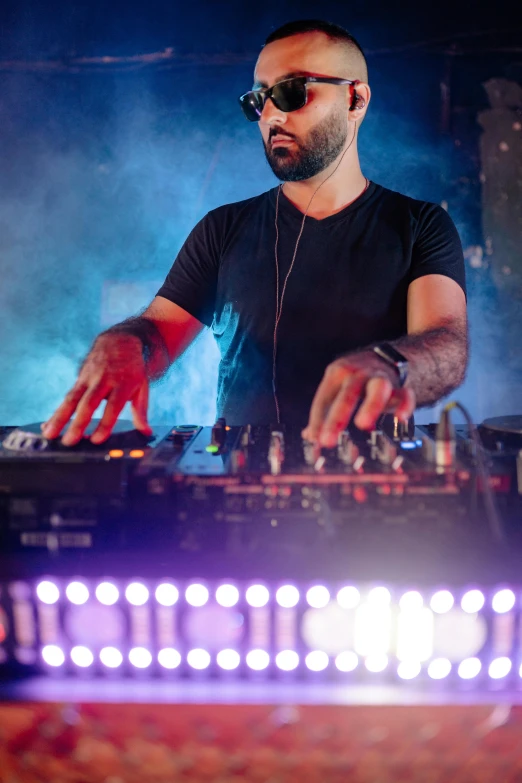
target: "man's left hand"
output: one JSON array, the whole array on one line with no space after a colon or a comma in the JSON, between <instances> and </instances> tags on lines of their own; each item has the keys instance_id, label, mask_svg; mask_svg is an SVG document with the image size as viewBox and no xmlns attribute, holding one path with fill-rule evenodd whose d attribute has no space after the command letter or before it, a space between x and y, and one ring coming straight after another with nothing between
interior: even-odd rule
<instances>
[{"instance_id":1,"label":"man's left hand","mask_svg":"<svg viewBox=\"0 0 522 783\"><path fill-rule=\"evenodd\" d=\"M327 368L313 400L308 424L302 433L304 439L315 442L324 447L334 447L337 443L338 436L348 425L358 404L362 400L360 407L353 422L359 429L370 430L374 428L380 416L384 413L392 413L402 421L406 421L413 414L416 402L414 391L407 386L400 388L397 373L370 350L343 356L331 363Z\"/></svg>"}]
</instances>

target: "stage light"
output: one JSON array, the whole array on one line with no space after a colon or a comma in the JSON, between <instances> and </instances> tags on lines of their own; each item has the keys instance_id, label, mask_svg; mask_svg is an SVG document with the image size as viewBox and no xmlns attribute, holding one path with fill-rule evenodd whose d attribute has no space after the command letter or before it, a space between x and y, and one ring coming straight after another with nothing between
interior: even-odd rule
<instances>
[{"instance_id":1,"label":"stage light","mask_svg":"<svg viewBox=\"0 0 522 783\"><path fill-rule=\"evenodd\" d=\"M149 600L149 590L143 583L137 582L133 582L126 587L125 594L126 599L129 603L135 606L142 606Z\"/></svg>"},{"instance_id":2,"label":"stage light","mask_svg":"<svg viewBox=\"0 0 522 783\"><path fill-rule=\"evenodd\" d=\"M417 591L408 591L402 595L399 601L399 608L404 612L412 611L411 612L419 611L423 606L423 599L421 594Z\"/></svg>"},{"instance_id":3,"label":"stage light","mask_svg":"<svg viewBox=\"0 0 522 783\"><path fill-rule=\"evenodd\" d=\"M173 606L179 600L179 591L173 584L167 583L162 583L156 588L155 595L156 601L163 606L168 607Z\"/></svg>"},{"instance_id":4,"label":"stage light","mask_svg":"<svg viewBox=\"0 0 522 783\"><path fill-rule=\"evenodd\" d=\"M176 668L180 665L181 661L181 655L176 649L172 648L163 648L158 653L158 661L161 666L167 669L172 669Z\"/></svg>"},{"instance_id":5,"label":"stage light","mask_svg":"<svg viewBox=\"0 0 522 783\"><path fill-rule=\"evenodd\" d=\"M137 668L147 668L152 662L152 656L149 650L143 647L134 647L129 652L129 660L132 665Z\"/></svg>"},{"instance_id":6,"label":"stage light","mask_svg":"<svg viewBox=\"0 0 522 783\"><path fill-rule=\"evenodd\" d=\"M373 673L379 673L385 670L388 665L388 656L384 654L378 654L369 656L365 660L365 666L367 670Z\"/></svg>"},{"instance_id":7,"label":"stage light","mask_svg":"<svg viewBox=\"0 0 522 783\"><path fill-rule=\"evenodd\" d=\"M464 611L468 613L475 613L480 611L484 605L485 601L485 597L481 591L477 589L473 589L464 594L461 600L461 606Z\"/></svg>"},{"instance_id":8,"label":"stage light","mask_svg":"<svg viewBox=\"0 0 522 783\"><path fill-rule=\"evenodd\" d=\"M479 659L475 657L471 657L464 660L459 664L458 671L458 675L463 679L471 679L477 676L481 672L482 665Z\"/></svg>"},{"instance_id":9,"label":"stage light","mask_svg":"<svg viewBox=\"0 0 522 783\"><path fill-rule=\"evenodd\" d=\"M435 680L443 679L449 675L451 671L452 665L450 661L446 658L438 658L434 659L429 663L427 671L429 677Z\"/></svg>"},{"instance_id":10,"label":"stage light","mask_svg":"<svg viewBox=\"0 0 522 783\"><path fill-rule=\"evenodd\" d=\"M259 649L255 649L248 652L246 656L246 662L249 667L250 668L256 671L260 671L265 669L268 667L270 660L270 656L266 651Z\"/></svg>"},{"instance_id":11,"label":"stage light","mask_svg":"<svg viewBox=\"0 0 522 783\"><path fill-rule=\"evenodd\" d=\"M41 602L50 605L54 604L59 600L60 594L58 586L53 582L46 580L44 580L37 585L36 592L37 596Z\"/></svg>"},{"instance_id":12,"label":"stage light","mask_svg":"<svg viewBox=\"0 0 522 783\"><path fill-rule=\"evenodd\" d=\"M432 657L433 653L434 629L434 616L431 609L421 607L417 609L401 610L397 618L396 635L396 656L401 661L409 661L413 660L424 661Z\"/></svg>"},{"instance_id":13,"label":"stage light","mask_svg":"<svg viewBox=\"0 0 522 783\"><path fill-rule=\"evenodd\" d=\"M367 603L373 606L385 607L389 605L391 600L391 595L388 589L382 586L378 586L370 590L367 596Z\"/></svg>"},{"instance_id":14,"label":"stage light","mask_svg":"<svg viewBox=\"0 0 522 783\"><path fill-rule=\"evenodd\" d=\"M76 646L71 649L71 659L78 667L86 668L93 664L94 658L93 654L90 649L84 646Z\"/></svg>"},{"instance_id":15,"label":"stage light","mask_svg":"<svg viewBox=\"0 0 522 783\"><path fill-rule=\"evenodd\" d=\"M232 670L236 669L239 665L240 661L240 656L238 652L232 649L225 649L217 653L216 659L217 663L222 669L227 670Z\"/></svg>"},{"instance_id":16,"label":"stage light","mask_svg":"<svg viewBox=\"0 0 522 783\"><path fill-rule=\"evenodd\" d=\"M345 586L338 591L336 598L339 605L344 609L351 609L356 607L360 600L360 592L353 586Z\"/></svg>"},{"instance_id":17,"label":"stage light","mask_svg":"<svg viewBox=\"0 0 522 783\"><path fill-rule=\"evenodd\" d=\"M306 598L309 605L314 608L323 608L330 602L330 594L327 588L321 585L315 585L308 590L306 594Z\"/></svg>"},{"instance_id":18,"label":"stage light","mask_svg":"<svg viewBox=\"0 0 522 783\"><path fill-rule=\"evenodd\" d=\"M279 588L276 593L276 600L279 605L284 608L292 608L298 604L300 595L297 588L292 585L284 585Z\"/></svg>"},{"instance_id":19,"label":"stage light","mask_svg":"<svg viewBox=\"0 0 522 783\"><path fill-rule=\"evenodd\" d=\"M284 650L279 652L276 656L275 660L277 667L284 671L291 671L298 667L299 661L299 657L296 651L290 650Z\"/></svg>"},{"instance_id":20,"label":"stage light","mask_svg":"<svg viewBox=\"0 0 522 783\"><path fill-rule=\"evenodd\" d=\"M336 656L335 660L335 664L338 670L342 672L350 672L356 669L358 665L359 659L355 652L351 651L343 651Z\"/></svg>"},{"instance_id":21,"label":"stage light","mask_svg":"<svg viewBox=\"0 0 522 783\"><path fill-rule=\"evenodd\" d=\"M101 649L99 656L101 661L106 667L111 668L118 668L122 664L123 660L123 656L121 652L117 648L108 646Z\"/></svg>"},{"instance_id":22,"label":"stage light","mask_svg":"<svg viewBox=\"0 0 522 783\"><path fill-rule=\"evenodd\" d=\"M354 640L354 650L362 657L385 655L390 650L392 626L392 618L390 606L379 602L373 603L361 603L355 611Z\"/></svg>"},{"instance_id":23,"label":"stage light","mask_svg":"<svg viewBox=\"0 0 522 783\"><path fill-rule=\"evenodd\" d=\"M239 591L235 586L228 584L223 584L218 587L216 591L216 599L217 603L224 607L229 608L235 606L239 600Z\"/></svg>"},{"instance_id":24,"label":"stage light","mask_svg":"<svg viewBox=\"0 0 522 783\"><path fill-rule=\"evenodd\" d=\"M95 594L99 602L107 606L115 605L119 598L119 590L112 582L102 582L96 587Z\"/></svg>"},{"instance_id":25,"label":"stage light","mask_svg":"<svg viewBox=\"0 0 522 783\"><path fill-rule=\"evenodd\" d=\"M514 607L516 599L515 595L511 589L504 589L499 591L493 596L492 605L493 610L497 613L505 613L510 611Z\"/></svg>"},{"instance_id":26,"label":"stage light","mask_svg":"<svg viewBox=\"0 0 522 783\"><path fill-rule=\"evenodd\" d=\"M63 650L59 646L55 645L47 645L43 647L41 654L43 659L48 666L58 667L64 664L65 660L65 656Z\"/></svg>"},{"instance_id":27,"label":"stage light","mask_svg":"<svg viewBox=\"0 0 522 783\"><path fill-rule=\"evenodd\" d=\"M199 670L203 670L207 668L210 664L211 660L210 654L205 650L200 648L196 648L189 651L187 655L187 661L190 666L195 669Z\"/></svg>"},{"instance_id":28,"label":"stage light","mask_svg":"<svg viewBox=\"0 0 522 783\"><path fill-rule=\"evenodd\" d=\"M512 666L511 660L507 657L500 657L493 660L490 664L488 668L488 672L489 676L493 679L500 679L506 676L510 673Z\"/></svg>"},{"instance_id":29,"label":"stage light","mask_svg":"<svg viewBox=\"0 0 522 783\"><path fill-rule=\"evenodd\" d=\"M306 666L312 671L318 672L326 669L329 663L329 658L327 654L323 651L319 650L309 652L306 656L305 661Z\"/></svg>"},{"instance_id":30,"label":"stage light","mask_svg":"<svg viewBox=\"0 0 522 783\"><path fill-rule=\"evenodd\" d=\"M433 595L430 601L430 606L432 610L438 614L443 614L451 610L454 604L454 596L447 590L440 590Z\"/></svg>"},{"instance_id":31,"label":"stage light","mask_svg":"<svg viewBox=\"0 0 522 783\"><path fill-rule=\"evenodd\" d=\"M398 676L402 679L407 680L413 679L419 675L421 671L421 665L419 661L408 660L404 660L399 663L397 671Z\"/></svg>"},{"instance_id":32,"label":"stage light","mask_svg":"<svg viewBox=\"0 0 522 783\"><path fill-rule=\"evenodd\" d=\"M249 605L255 608L260 608L264 606L268 603L270 595L268 589L263 585L256 584L257 585L250 585L246 591L246 600Z\"/></svg>"},{"instance_id":33,"label":"stage light","mask_svg":"<svg viewBox=\"0 0 522 783\"><path fill-rule=\"evenodd\" d=\"M204 606L208 602L209 596L209 591L204 585L197 583L187 586L185 593L185 599L191 606L198 607Z\"/></svg>"},{"instance_id":34,"label":"stage light","mask_svg":"<svg viewBox=\"0 0 522 783\"><path fill-rule=\"evenodd\" d=\"M76 581L68 584L65 592L67 597L70 602L76 605L83 605L89 600L89 591L86 585L81 582Z\"/></svg>"}]
</instances>

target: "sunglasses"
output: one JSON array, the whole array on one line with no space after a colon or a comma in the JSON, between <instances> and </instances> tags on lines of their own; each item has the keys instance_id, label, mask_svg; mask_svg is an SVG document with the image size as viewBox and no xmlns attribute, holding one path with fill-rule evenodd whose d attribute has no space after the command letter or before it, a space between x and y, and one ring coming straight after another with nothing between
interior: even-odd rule
<instances>
[{"instance_id":1,"label":"sunglasses","mask_svg":"<svg viewBox=\"0 0 522 783\"><path fill-rule=\"evenodd\" d=\"M359 81L330 77L318 77L308 76L290 78L277 83L271 87L247 92L239 97L239 102L246 118L252 122L258 122L267 100L270 99L278 109L286 113L295 111L304 107L307 101L307 83L324 83L338 85L356 85Z\"/></svg>"}]
</instances>

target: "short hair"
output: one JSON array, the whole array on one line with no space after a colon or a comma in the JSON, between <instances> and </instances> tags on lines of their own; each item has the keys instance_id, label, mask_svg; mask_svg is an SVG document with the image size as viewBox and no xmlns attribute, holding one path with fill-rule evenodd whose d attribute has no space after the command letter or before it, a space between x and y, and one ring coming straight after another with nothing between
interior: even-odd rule
<instances>
[{"instance_id":1,"label":"short hair","mask_svg":"<svg viewBox=\"0 0 522 783\"><path fill-rule=\"evenodd\" d=\"M314 32L321 32L325 34L333 41L347 45L349 49L355 49L363 61L367 79L367 62L362 48L356 38L349 33L346 29L339 25L324 20L314 19L302 19L286 23L269 34L264 43L265 46L275 41L300 34Z\"/></svg>"}]
</instances>

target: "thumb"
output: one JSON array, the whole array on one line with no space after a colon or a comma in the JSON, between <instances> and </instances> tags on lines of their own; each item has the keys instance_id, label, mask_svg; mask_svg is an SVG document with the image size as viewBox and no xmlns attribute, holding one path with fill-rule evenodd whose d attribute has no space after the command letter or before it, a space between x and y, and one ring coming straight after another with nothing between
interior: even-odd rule
<instances>
[{"instance_id":1,"label":"thumb","mask_svg":"<svg viewBox=\"0 0 522 783\"><path fill-rule=\"evenodd\" d=\"M138 391L131 401L131 408L134 427L144 434L148 435L152 435L152 429L149 424L147 418L149 391L148 379L144 379L144 380Z\"/></svg>"}]
</instances>

